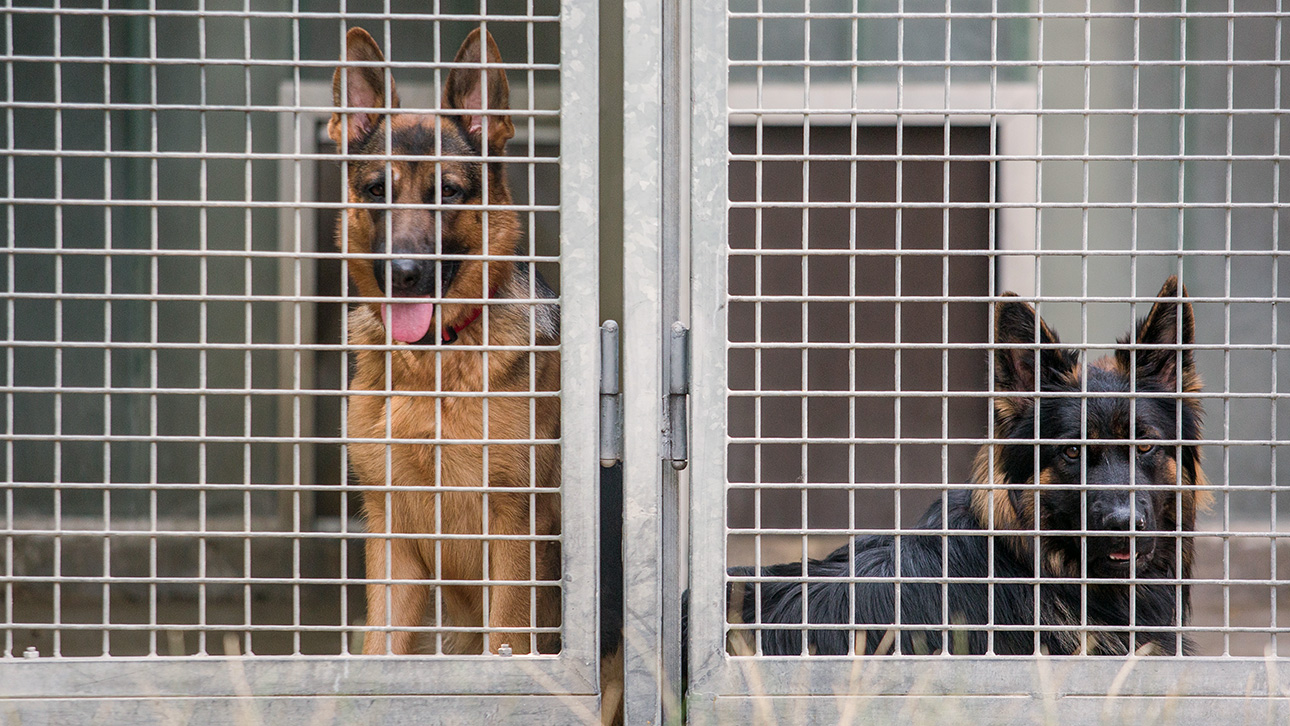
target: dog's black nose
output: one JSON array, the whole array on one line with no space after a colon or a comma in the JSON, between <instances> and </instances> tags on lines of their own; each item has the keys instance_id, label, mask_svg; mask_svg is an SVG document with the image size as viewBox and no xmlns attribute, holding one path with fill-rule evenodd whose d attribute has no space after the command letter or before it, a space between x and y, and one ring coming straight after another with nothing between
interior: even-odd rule
<instances>
[{"instance_id":1,"label":"dog's black nose","mask_svg":"<svg viewBox=\"0 0 1290 726\"><path fill-rule=\"evenodd\" d=\"M418 260L396 259L391 262L390 273L390 278L393 289L397 291L406 291L415 290L419 285L422 273L422 262Z\"/></svg>"},{"instance_id":2,"label":"dog's black nose","mask_svg":"<svg viewBox=\"0 0 1290 726\"><path fill-rule=\"evenodd\" d=\"M1140 502L1133 512L1127 502L1110 504L1102 501L1095 501L1090 508L1090 513L1093 515L1090 522L1091 528L1108 531L1126 531L1135 530L1140 531L1148 529L1146 508Z\"/></svg>"}]
</instances>

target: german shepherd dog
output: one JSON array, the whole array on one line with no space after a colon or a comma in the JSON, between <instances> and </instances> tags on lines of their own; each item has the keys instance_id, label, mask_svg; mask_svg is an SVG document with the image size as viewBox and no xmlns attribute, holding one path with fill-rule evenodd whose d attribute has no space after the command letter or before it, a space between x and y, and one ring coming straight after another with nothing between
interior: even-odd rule
<instances>
[{"instance_id":1,"label":"german shepherd dog","mask_svg":"<svg viewBox=\"0 0 1290 726\"><path fill-rule=\"evenodd\" d=\"M996 305L994 437L1002 441L979 450L972 475L979 488L955 490L930 507L916 527L950 534L904 535L899 542L899 578L916 578L899 586L900 630L895 634L897 547L894 536L860 536L823 559L762 568L761 577L799 579L734 584L731 609L745 622L786 626L756 630L763 654L885 654L898 648L905 654L931 653L1068 654L1188 653L1192 645L1179 629L1189 621L1189 589L1185 583L1149 584L1154 579L1179 580L1191 576L1196 508L1208 498L1195 440L1201 436L1201 406L1193 396L1201 387L1188 346L1193 342L1193 311L1171 276L1149 313L1138 322L1134 346L1083 366L1078 352L1059 347L1059 338L1024 301L1004 300ZM753 568L731 568L733 577L751 577ZM809 577L804 615L802 576ZM855 626L847 629L810 628L825 624ZM850 584L848 577L877 579Z\"/></svg>"},{"instance_id":2,"label":"german shepherd dog","mask_svg":"<svg viewBox=\"0 0 1290 726\"><path fill-rule=\"evenodd\" d=\"M334 103L349 110L332 114L328 134L348 156L348 200L355 204L343 222L349 274L362 300L348 315L349 342L362 347L355 355L348 420L349 458L364 492L367 577L367 608L364 654L408 654L420 649L412 629L428 622L447 632L438 650L455 653L495 653L506 643L514 653L558 652L559 634L533 630L560 626L559 493L534 493L530 487L558 487L561 454L557 444L479 444L480 440L557 440L560 436L559 398L513 394L560 389L559 353L513 349L508 346L556 346L560 339L558 306L524 301L555 296L528 265L494 258L518 253L523 243L520 221L514 210L478 210L478 204L509 205L512 201L502 158L515 130L508 111L509 86L504 69L454 66L445 81L440 114L402 114L393 82L386 84L382 53L368 32L354 27L347 34L345 59L353 64L337 68L333 81ZM491 35L473 31L454 58L457 64L501 63L501 55ZM450 581L435 590L436 605L425 580ZM387 202L432 206L384 208Z\"/></svg>"}]
</instances>

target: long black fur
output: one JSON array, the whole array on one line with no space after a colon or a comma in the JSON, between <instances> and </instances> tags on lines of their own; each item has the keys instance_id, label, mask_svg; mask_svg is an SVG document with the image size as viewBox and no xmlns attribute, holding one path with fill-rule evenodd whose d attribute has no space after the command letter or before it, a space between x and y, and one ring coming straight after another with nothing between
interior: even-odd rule
<instances>
[{"instance_id":1,"label":"long black fur","mask_svg":"<svg viewBox=\"0 0 1290 726\"><path fill-rule=\"evenodd\" d=\"M901 652L912 655L939 652L978 654L987 653L988 631L968 626L989 624L989 584L963 581L969 578L988 578L990 557L987 535L954 534L938 536L903 536L901 543ZM895 536L876 535L856 538L854 560L851 545L843 546L822 560L809 560L804 574L800 562L763 567L762 577L810 577L807 622L811 624L849 624L850 582L827 583L828 578L847 578L847 561L854 561L854 576L891 581L855 583L855 631L865 631L863 654L895 653L895 645L885 626L895 622ZM995 626L1025 626L1020 630L995 630L993 652L1000 654L1034 654L1034 562L1023 562L1009 548L995 542L993 576L998 580L1029 579L1019 584L993 584ZM1128 653L1128 632L1129 588L1123 585L1094 585L1089 587L1087 622L1099 635L1088 645L1091 653ZM1040 584L1040 623L1045 626L1071 626L1080 623L1080 584ZM761 623L802 623L801 583L761 582ZM1138 626L1178 626L1175 594L1173 585L1138 585L1136 609ZM916 527L938 531L947 520L949 530L980 530L984 528L970 507L968 491L958 490L947 493L948 520L942 517L940 503L933 504ZM807 653L846 655L852 629L832 630L813 628L808 631ZM761 652L768 655L803 654L801 630L761 629ZM1040 652L1065 655L1081 652L1080 636L1074 630L1039 630ZM1163 654L1177 652L1174 633L1138 633L1137 645L1154 642ZM1138 575L1145 578L1176 578L1176 569L1171 558ZM755 622L756 586L746 586L742 615L746 622ZM946 622L942 593L948 593L949 628L903 629L910 625L940 626ZM906 582L904 578L939 577L949 572L948 584ZM730 568L732 577L752 576L752 567ZM948 567L942 570L942 548L948 553ZM1184 594L1184 623L1189 602ZM1191 646L1184 637L1183 653Z\"/></svg>"},{"instance_id":2,"label":"long black fur","mask_svg":"<svg viewBox=\"0 0 1290 726\"><path fill-rule=\"evenodd\" d=\"M1188 653L1192 646L1181 630L1190 615L1189 587L1180 583L1128 585L1130 559L1140 580L1190 578L1195 507L1207 495L1195 445L1151 444L1150 439L1200 439L1200 405L1190 394L1200 389L1189 349L1137 347L1083 366L1076 351L1052 347L1060 341L1024 302L1004 301L996 305L995 391L995 436L1019 442L981 448L973 478L979 483L994 482L995 488L953 490L929 508L915 527L936 532L899 538L900 637L895 637L897 541L894 535L859 536L824 559L762 567L761 578L792 578L797 581L740 582L754 575L753 567L731 567L731 596L745 623L788 625L746 631L749 651L770 655L922 653L1075 654ZM1185 346L1193 340L1192 311L1171 277L1151 312L1138 323L1136 344ZM1040 490L1007 488L1035 480L1035 418L1041 439L1077 439L1074 445L1039 445ZM1088 392L1083 397L1036 397L1035 350L1039 350L1038 392ZM1079 444L1084 439L1135 439L1136 446ZM1038 556L1034 551L1036 525L1042 531L1089 532L1082 545L1078 534L1040 535ZM1122 485L1125 489L1064 489L1082 482ZM1099 392L1154 392L1155 396L1106 398ZM1044 582L1048 578L1094 578L1094 582ZM1131 612L1136 626L1156 629L1129 631ZM971 580L995 577L994 585ZM1033 533L1008 535L1010 528ZM908 580L939 577L940 582ZM849 577L875 579L850 583Z\"/></svg>"}]
</instances>

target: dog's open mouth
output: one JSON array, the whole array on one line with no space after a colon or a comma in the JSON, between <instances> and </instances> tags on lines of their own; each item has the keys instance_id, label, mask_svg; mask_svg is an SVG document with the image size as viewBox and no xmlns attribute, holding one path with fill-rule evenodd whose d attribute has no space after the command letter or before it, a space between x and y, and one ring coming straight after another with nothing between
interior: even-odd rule
<instances>
[{"instance_id":1,"label":"dog's open mouth","mask_svg":"<svg viewBox=\"0 0 1290 726\"><path fill-rule=\"evenodd\" d=\"M418 303L412 302L400 302L392 304L381 303L381 315L383 323L389 331L393 342L414 343L423 339L433 323L435 304L427 302Z\"/></svg>"},{"instance_id":2,"label":"dog's open mouth","mask_svg":"<svg viewBox=\"0 0 1290 726\"><path fill-rule=\"evenodd\" d=\"M1154 550L1154 544L1148 540L1138 540L1135 553L1131 551L1127 541L1117 543L1111 551L1107 552L1105 557L1111 567L1127 567L1134 559L1136 553L1136 563L1140 565L1151 557Z\"/></svg>"}]
</instances>

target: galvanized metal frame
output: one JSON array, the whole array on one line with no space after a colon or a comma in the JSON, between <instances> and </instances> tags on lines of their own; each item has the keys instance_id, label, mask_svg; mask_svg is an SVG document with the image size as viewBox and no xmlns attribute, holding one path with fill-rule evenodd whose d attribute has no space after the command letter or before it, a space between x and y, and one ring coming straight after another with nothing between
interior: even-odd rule
<instances>
[{"instance_id":1,"label":"galvanized metal frame","mask_svg":"<svg viewBox=\"0 0 1290 726\"><path fill-rule=\"evenodd\" d=\"M728 7L722 3L696 3L691 7L692 59L690 242L693 350L690 527L687 713L693 723L884 722L933 723L1091 723L1096 722L1281 723L1290 717L1290 684L1285 657L1154 657L1146 658L930 656L784 657L729 655L727 640L727 522L727 372L728 240L728 129L744 106L727 101L737 91L729 86ZM1008 17L1085 19L1085 61L1068 63L1085 67L1085 108L1073 110L999 107L992 75L989 104L946 105L958 111L939 119L946 127L978 112L990 118L993 139L999 116L1098 114L1088 103L1088 67L1116 62L1088 61L1088 22L1100 17L1173 19L1183 25L1190 18L1228 19L1228 58L1195 61L1229 68L1229 93L1227 113L1229 156L1232 152L1231 118L1245 111L1232 108L1230 69L1246 62L1231 57L1231 14L1177 11L1160 14L1133 11L1046 10L1042 4L1034 11ZM1086 174L1083 202L1047 201L1037 195L990 197L990 208L1029 213L1037 240L1043 237L1036 210L1046 208L1178 208L1181 233L1183 208L1221 206L1229 210L1242 206L1231 198L1231 156L1227 158L1227 199L1221 202L1090 201ZM1032 275L1012 264L1008 285L1026 289L1038 301L1090 302L1087 295L1045 295L1033 286L1040 264L1036 255ZM1230 213L1225 247L1217 252L1138 249L1125 250L1097 251L1098 255L1197 257L1232 253ZM904 104L805 109L814 114L885 114L908 124ZM809 5L786 11L759 5L755 15L764 18L856 18L856 12L812 11ZM1223 513L1222 536L1271 539L1275 564L1276 514L1267 532L1233 532L1227 507L1228 490L1220 482ZM1281 398L1275 388L1259 393L1233 393L1229 374L1201 399ZM1233 441L1225 402L1220 431L1200 443L1221 446L1275 444L1276 440ZM905 61L900 58L871 65L945 68L984 65L976 61ZM997 163L1045 160L1037 141L1030 151L995 149ZM1081 250L1049 250L1035 244L1041 255L1081 257L1087 291L1089 248L1087 226ZM1042 40L1037 61L1013 62L1038 66L1041 89L1043 69L1067 64L1043 58ZM1088 313L1082 304L1083 330L1075 349L1097 348L1088 335ZM1136 302L1139 315L1150 291L1096 300ZM899 3L896 12L864 13L865 17L899 20L910 16ZM1280 3L1275 12L1254 14L1277 22L1277 64L1280 60ZM847 61L812 61L774 61L797 66L849 65ZM810 296L742 296L740 300L807 300ZM947 5L942 13L918 13L917 17L948 20L958 14ZM1275 508L1277 483L1251 488L1269 492ZM1247 347L1226 339L1216 348L1226 351ZM1276 622L1258 627L1260 633L1282 633ZM783 533L804 536L815 531L804 525ZM1175 161L1190 158L1180 139ZM1274 196L1269 206L1279 218L1281 200ZM1277 353L1280 343L1251 346ZM1009 258L1007 245L988 254ZM996 18L996 10L963 16ZM1279 251L1254 253L1279 261ZM781 206L811 207L810 199ZM1135 123L1133 162L1139 161ZM850 301L879 299L852 293ZM945 438L944 443L988 443ZM908 535L908 527L881 530ZM774 440L806 443L810 437ZM1265 585L1280 584L1275 571ZM849 530L838 534L864 534L871 530ZM1088 149L1073 160L1090 160ZM1231 554L1224 545L1224 568ZM1231 263L1226 268L1230 296ZM1225 622L1224 632L1240 630ZM1041 121L1034 128L1042 141Z\"/></svg>"},{"instance_id":2,"label":"galvanized metal frame","mask_svg":"<svg viewBox=\"0 0 1290 726\"><path fill-rule=\"evenodd\" d=\"M0 658L0 714L25 721L159 723L188 719L204 722L284 722L346 713L390 724L489 717L490 722L529 723L546 720L586 722L599 721L598 528L597 395L585 382L598 376L598 233L594 221L598 195L598 5L584 0L563 0L560 5L560 124L565 142L560 150L561 387L563 607L561 653L553 656L200 656ZM256 107L249 101L233 110L282 113L283 124L303 146L278 156L284 188L304 194L301 165L331 156L310 153L312 126L299 124L300 118L331 112L326 106L308 107L296 97L279 106ZM14 88L12 56L8 61L8 249L14 250L14 205L52 204L59 219L63 205L83 200L22 198L14 190L14 158L20 152L13 131ZM180 200L169 204L246 209L282 208L282 232L299 236L302 210L342 203L311 203L304 195L278 203L253 201L249 187L245 201ZM268 488L245 481L240 490L278 490L293 509L284 532L235 532L250 545L250 538L302 538L301 517L309 514L295 488L300 467L296 459L292 478ZM302 251L304 259L285 266L280 304L334 301L331 293L309 294L300 289L301 272L315 259L336 253ZM8 268L9 442L25 438L13 432L14 348L24 344L14 334L14 275L12 252ZM4 9L12 49L12 13L81 12L137 16L153 23L169 11L73 10L14 7ZM246 436L232 440L277 441L287 447L333 441L301 434L298 408L291 412L296 427L266 438ZM242 19L247 34L254 18L298 19L298 13L264 13L250 11L176 13L182 16ZM247 340L240 350L279 349L286 358L316 348L297 338L266 346ZM309 397L298 362L284 360L285 390ZM233 65L335 65L335 61L265 60L251 58L249 48L245 59L226 61ZM10 534L45 531L15 522L11 487L5 527ZM199 157L245 159L248 176L252 159L275 157L251 153L248 124L247 153L228 155L205 151ZM168 153L154 149L152 195L137 206L167 204L158 193L154 162ZM199 249L198 256L226 254L249 262L259 255L248 244L244 253ZM10 536L5 554L7 579L13 577L14 545ZM398 22L400 15L353 16L351 20ZM301 318L286 312L283 321L298 335ZM447 16L457 20L489 20L485 4L477 16ZM221 299L250 303L261 298L251 294ZM221 536L202 527L192 528L194 537ZM63 57L56 44L52 66L58 74ZM341 578L328 581L359 588L363 582ZM362 625L339 624L330 629L362 631ZM62 255L62 229L58 229L54 254ZM154 219L151 255L159 252ZM58 538L62 524L57 518L49 532ZM43 297L62 300L61 286ZM88 155L111 158L117 155L109 149ZM91 532L117 533L107 523ZM95 440L125 440L108 432ZM110 111L111 102L86 106ZM50 152L57 158L69 153L59 147ZM189 296L204 303L202 288ZM70 342L57 338L50 345L61 347ZM213 110L203 102L193 111ZM165 630L155 620L145 627ZM281 584L308 582L294 577ZM150 64L175 61L155 57ZM422 20L446 17L427 13Z\"/></svg>"},{"instance_id":3,"label":"galvanized metal frame","mask_svg":"<svg viewBox=\"0 0 1290 726\"><path fill-rule=\"evenodd\" d=\"M714 682L715 673L728 674L731 664L725 655L724 608L711 606L725 601L726 442L727 318L728 267L726 262L728 189L727 3L693 3L690 14L692 32L690 150L691 155L690 236L691 279L704 281L691 287L692 391L691 446L696 453L690 466L689 561L688 665L687 709L694 723L717 722L717 696L732 695Z\"/></svg>"},{"instance_id":4,"label":"galvanized metal frame","mask_svg":"<svg viewBox=\"0 0 1290 726\"><path fill-rule=\"evenodd\" d=\"M683 102L680 80L683 41L682 3L671 0L632 0L624 4L624 240L624 318L623 322L624 422L624 713L627 724L674 723L680 715L680 620L679 477L671 462L668 396L671 366L668 343L672 324L681 320L680 191Z\"/></svg>"}]
</instances>

